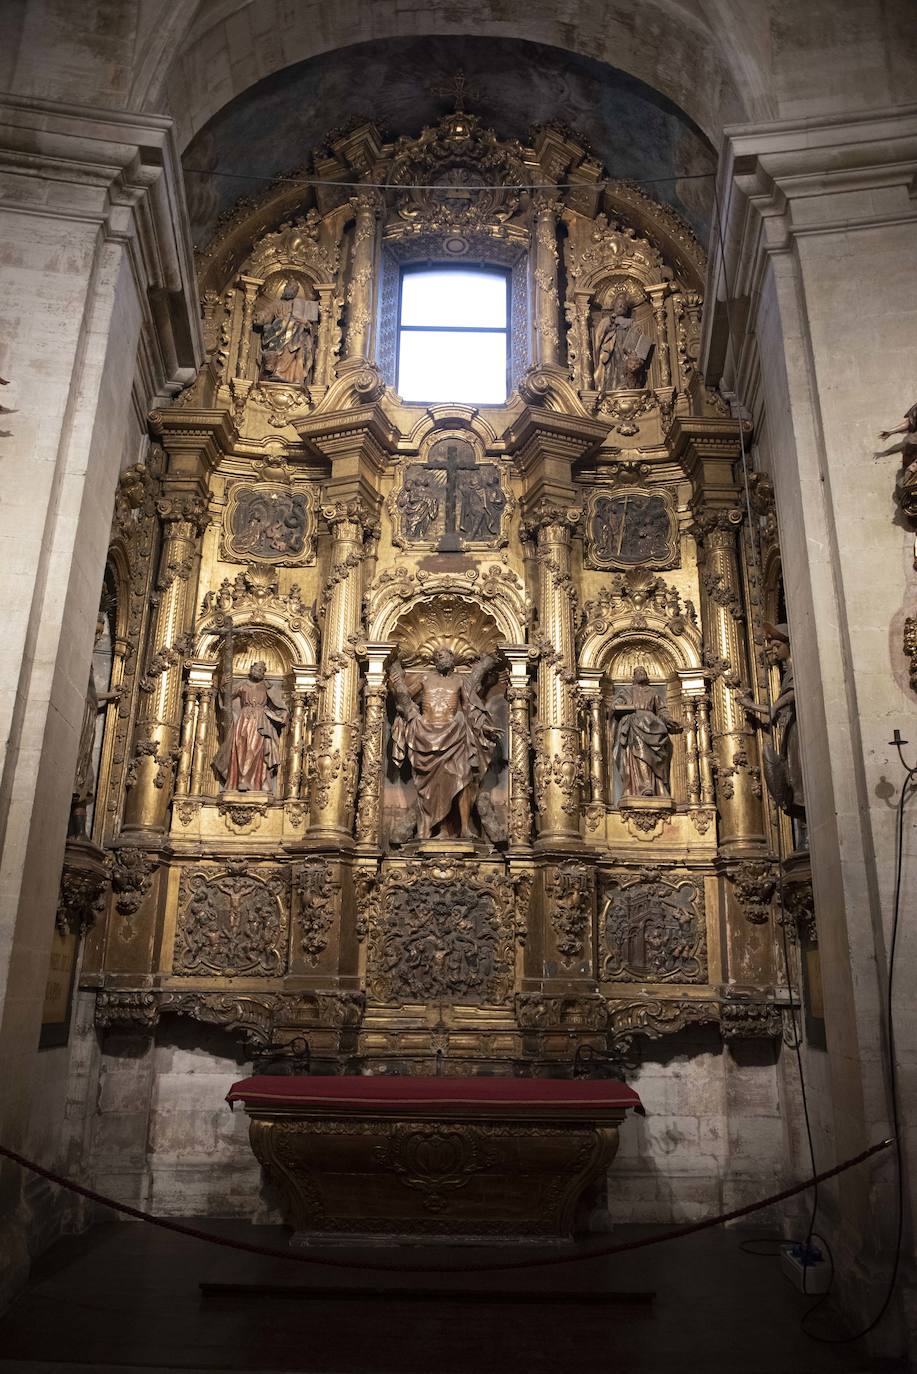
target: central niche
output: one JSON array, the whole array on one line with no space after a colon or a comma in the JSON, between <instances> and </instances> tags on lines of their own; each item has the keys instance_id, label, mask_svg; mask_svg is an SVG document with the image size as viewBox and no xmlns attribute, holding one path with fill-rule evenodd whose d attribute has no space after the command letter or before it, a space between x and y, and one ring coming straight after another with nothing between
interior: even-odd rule
<instances>
[{"instance_id":1,"label":"central niche","mask_svg":"<svg viewBox=\"0 0 917 1374\"><path fill-rule=\"evenodd\" d=\"M505 843L507 830L507 737L506 676L498 651L499 631L494 618L472 599L444 593L419 602L398 621L392 634L395 647L388 666L389 693L386 728L383 810L383 842L386 849L410 849L423 842L449 842L463 838L486 850ZM478 759L472 762L473 783L448 800L456 773L464 766L466 749ZM464 717L464 726L450 727L458 712ZM445 685L457 679L458 697ZM441 731L444 737L442 749L435 745ZM436 726L438 709L444 721ZM436 693L441 677L444 691Z\"/></svg>"}]
</instances>

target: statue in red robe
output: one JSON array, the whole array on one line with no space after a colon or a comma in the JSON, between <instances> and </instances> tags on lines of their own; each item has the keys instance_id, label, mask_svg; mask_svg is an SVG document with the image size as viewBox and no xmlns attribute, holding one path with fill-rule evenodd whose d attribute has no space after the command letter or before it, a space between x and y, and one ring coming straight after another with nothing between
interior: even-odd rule
<instances>
[{"instance_id":1,"label":"statue in red robe","mask_svg":"<svg viewBox=\"0 0 917 1374\"><path fill-rule=\"evenodd\" d=\"M282 703L274 699L271 686L265 681L266 665L262 660L251 664L248 676L237 685L232 692L233 722L214 761L214 770L224 780L226 791L273 792L280 762L279 733L288 720L289 712Z\"/></svg>"}]
</instances>

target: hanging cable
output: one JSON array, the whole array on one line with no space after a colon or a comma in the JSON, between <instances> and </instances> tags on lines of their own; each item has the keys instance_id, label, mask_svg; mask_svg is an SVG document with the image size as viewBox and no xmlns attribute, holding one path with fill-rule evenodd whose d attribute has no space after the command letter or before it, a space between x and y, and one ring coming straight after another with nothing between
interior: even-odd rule
<instances>
[{"instance_id":1,"label":"hanging cable","mask_svg":"<svg viewBox=\"0 0 917 1374\"><path fill-rule=\"evenodd\" d=\"M854 1334L842 1337L824 1337L808 1330L805 1322L830 1296L836 1270L830 1248L822 1236L817 1236L827 1252L831 1270L828 1289L804 1315L801 1323L803 1331L814 1340L829 1344L847 1344L862 1338L877 1326L887 1311L894 1293L899 1272L903 1237L903 1158L899 1127L899 1113L893 1013L893 982L899 921L903 863L904 812L909 787L917 788L913 781L917 767L908 768L903 757L900 733L896 728L893 740L906 773L897 808L894 904L887 973L885 1010L891 1116L896 1164L896 1237L893 1263L884 1298L878 1311L866 1326ZM808 1102L799 1028L796 1015L802 1004L794 1001L787 933L787 916L784 897L783 836L778 816L776 831L778 862L777 890L782 938L781 943L793 1033L793 1040L812 1178L813 1199L805 1243L806 1255L811 1249L819 1202L819 1179ZM733 379L736 401L734 413L739 423L739 437L746 511L750 530L752 525L752 512L748 457L745 441L741 402L738 395L739 361L733 310L733 298L726 255L719 188L714 184L714 218L722 268L728 349L732 356ZM756 538L749 539L757 589L763 586ZM773 704L769 676L765 681L768 706L772 714ZM804 1294L808 1266L803 1264L803 1290Z\"/></svg>"}]
</instances>

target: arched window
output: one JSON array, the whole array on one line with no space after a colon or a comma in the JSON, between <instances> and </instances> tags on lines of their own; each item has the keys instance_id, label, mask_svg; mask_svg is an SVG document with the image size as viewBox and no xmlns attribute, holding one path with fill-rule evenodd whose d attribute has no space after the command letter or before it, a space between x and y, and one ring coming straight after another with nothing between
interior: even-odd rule
<instances>
[{"instance_id":1,"label":"arched window","mask_svg":"<svg viewBox=\"0 0 917 1374\"><path fill-rule=\"evenodd\" d=\"M449 266L404 267L401 274L397 389L406 403L440 403L457 402L481 405L502 405L509 391L509 273L502 269Z\"/></svg>"}]
</instances>

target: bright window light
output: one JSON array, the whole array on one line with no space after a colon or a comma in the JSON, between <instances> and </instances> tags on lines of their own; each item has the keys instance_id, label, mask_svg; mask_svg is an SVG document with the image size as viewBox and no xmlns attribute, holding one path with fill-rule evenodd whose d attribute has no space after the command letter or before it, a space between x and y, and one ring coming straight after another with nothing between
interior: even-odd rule
<instances>
[{"instance_id":1,"label":"bright window light","mask_svg":"<svg viewBox=\"0 0 917 1374\"><path fill-rule=\"evenodd\" d=\"M507 276L504 272L446 267L405 271L402 276L399 333L398 391L406 402L457 402L477 404L503 404L507 395Z\"/></svg>"}]
</instances>

